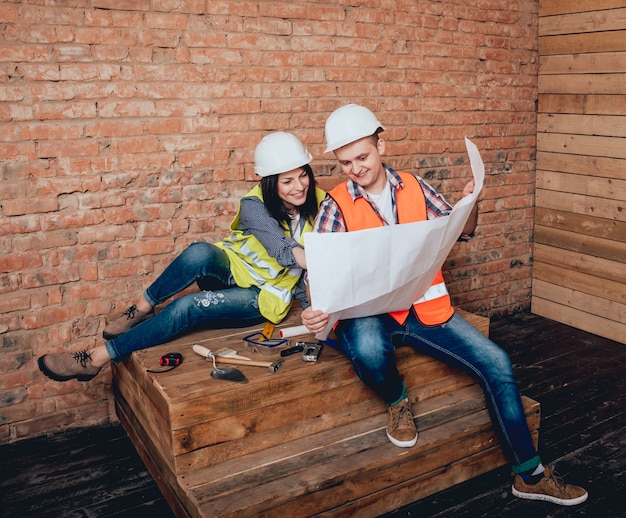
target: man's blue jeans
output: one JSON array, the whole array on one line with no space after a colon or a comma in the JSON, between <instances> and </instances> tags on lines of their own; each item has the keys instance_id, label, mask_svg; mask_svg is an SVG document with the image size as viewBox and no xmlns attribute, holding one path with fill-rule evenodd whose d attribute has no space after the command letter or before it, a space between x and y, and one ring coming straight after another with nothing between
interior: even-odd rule
<instances>
[{"instance_id":1,"label":"man's blue jeans","mask_svg":"<svg viewBox=\"0 0 626 518\"><path fill-rule=\"evenodd\" d=\"M232 278L228 256L224 251L209 243L200 242L192 244L177 257L145 292L144 297L154 307L190 286L195 282L202 291L197 293L187 294L175 299L160 312L105 344L108 352L114 362L119 362L134 351L157 345L171 340L194 328L222 328L251 326L265 321L258 308L258 297L259 291L258 287L241 288L236 285Z\"/></svg>"},{"instance_id":2,"label":"man's blue jeans","mask_svg":"<svg viewBox=\"0 0 626 518\"><path fill-rule=\"evenodd\" d=\"M381 315L340 321L336 329L340 348L351 361L359 378L387 404L397 403L404 396L406 388L397 369L394 354L395 347L408 345L447 364L463 370L479 380L484 392L487 405L504 450L513 465L514 472L527 471L537 466L540 461L532 441L521 400L508 354L456 313L446 324L432 327L422 325L411 310L406 325L400 325L388 315Z\"/></svg>"}]
</instances>

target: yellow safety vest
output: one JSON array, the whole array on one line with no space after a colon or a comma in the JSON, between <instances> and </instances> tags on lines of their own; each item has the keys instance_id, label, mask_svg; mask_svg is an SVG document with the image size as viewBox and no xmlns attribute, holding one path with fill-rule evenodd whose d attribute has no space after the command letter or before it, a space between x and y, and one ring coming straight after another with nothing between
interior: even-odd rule
<instances>
[{"instance_id":1,"label":"yellow safety vest","mask_svg":"<svg viewBox=\"0 0 626 518\"><path fill-rule=\"evenodd\" d=\"M245 233L239 229L240 213L240 208L230 226L232 236L214 244L226 252L229 258L231 272L237 285L244 288L255 286L260 287L259 302L259 310L266 319L276 324L281 322L287 314L292 304L294 290L302 274L302 268L287 268L280 265L276 259L269 255L267 251L254 235L250 233ZM256 197L263 201L261 187L257 185L247 193L244 197ZM312 230L312 222L306 221L298 241L302 246L304 242L304 234ZM316 188L316 195L318 208L326 194L323 190ZM282 226L285 236L291 236L289 227L284 222Z\"/></svg>"}]
</instances>

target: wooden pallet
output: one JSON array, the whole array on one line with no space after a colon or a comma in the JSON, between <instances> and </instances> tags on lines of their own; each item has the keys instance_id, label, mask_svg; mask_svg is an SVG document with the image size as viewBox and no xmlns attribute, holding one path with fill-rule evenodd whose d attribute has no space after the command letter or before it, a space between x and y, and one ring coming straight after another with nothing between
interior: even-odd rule
<instances>
[{"instance_id":1,"label":"wooden pallet","mask_svg":"<svg viewBox=\"0 0 626 518\"><path fill-rule=\"evenodd\" d=\"M420 435L417 446L407 449L394 447L385 436L386 407L356 376L348 360L326 345L317 363L305 362L297 355L287 357L283 366L275 373L260 367L239 367L250 380L246 385L210 378L211 364L190 350L195 342L213 350L228 346L246 355L242 337L252 330L197 331L171 343L137 352L113 369L117 412L122 423L141 456L177 516L211 517L216 516L349 516L358 511L360 516L376 516L505 464L486 409L482 392L475 380L431 358L404 347L396 352L399 368L406 381ZM159 368L158 358L169 351L183 353L184 364L169 373L153 374L146 371ZM523 397L530 429L536 442L539 426L539 404ZM488 331L488 318L463 314L483 332ZM298 324L295 311L282 326Z\"/></svg>"}]
</instances>

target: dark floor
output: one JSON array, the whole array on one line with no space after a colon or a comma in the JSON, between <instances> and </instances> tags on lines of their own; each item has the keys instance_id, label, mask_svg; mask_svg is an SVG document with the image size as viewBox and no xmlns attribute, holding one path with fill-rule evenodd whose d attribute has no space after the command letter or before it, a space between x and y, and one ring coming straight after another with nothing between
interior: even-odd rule
<instances>
[{"instance_id":1,"label":"dark floor","mask_svg":"<svg viewBox=\"0 0 626 518\"><path fill-rule=\"evenodd\" d=\"M389 514L394 518L423 517L571 517L587 516L598 518L626 517L626 431L626 396L625 383L626 346L529 314L524 314L491 323L491 337L510 353L522 393L539 401L543 407L539 449L545 462L557 462L557 469L566 480L586 487L590 495L587 503L571 508L517 499L510 494L511 476L508 468L501 468ZM120 425L82 430L0 446L0 517L64 517L150 516L168 518L172 514Z\"/></svg>"}]
</instances>

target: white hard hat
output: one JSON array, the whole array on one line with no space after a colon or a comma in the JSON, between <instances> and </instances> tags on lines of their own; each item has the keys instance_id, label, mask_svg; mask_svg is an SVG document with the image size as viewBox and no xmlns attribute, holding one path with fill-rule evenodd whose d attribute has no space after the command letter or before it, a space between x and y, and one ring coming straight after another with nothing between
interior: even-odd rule
<instances>
[{"instance_id":1,"label":"white hard hat","mask_svg":"<svg viewBox=\"0 0 626 518\"><path fill-rule=\"evenodd\" d=\"M349 104L336 109L328 118L325 125L325 131L327 148L325 152L333 151L339 148L362 138L373 135L378 129L385 130L384 126L380 123L376 116L367 108L356 104Z\"/></svg>"},{"instance_id":2,"label":"white hard hat","mask_svg":"<svg viewBox=\"0 0 626 518\"><path fill-rule=\"evenodd\" d=\"M274 132L264 137L255 149L255 172L262 177L270 176L293 170L311 162L313 157L304 147L297 137L289 133L283 132Z\"/></svg>"}]
</instances>

